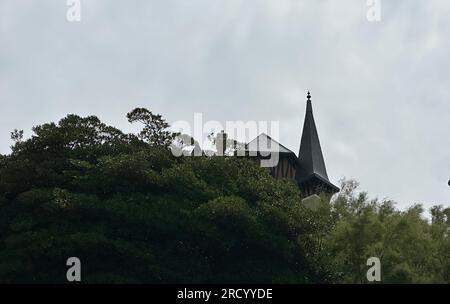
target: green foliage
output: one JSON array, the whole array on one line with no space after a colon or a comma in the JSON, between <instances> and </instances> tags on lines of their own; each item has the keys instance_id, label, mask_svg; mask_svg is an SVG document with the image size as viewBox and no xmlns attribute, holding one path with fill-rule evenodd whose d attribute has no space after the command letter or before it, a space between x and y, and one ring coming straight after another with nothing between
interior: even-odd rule
<instances>
[{"instance_id":1,"label":"green foliage","mask_svg":"<svg viewBox=\"0 0 450 304\"><path fill-rule=\"evenodd\" d=\"M144 125L143 129L139 134L140 139L144 140L150 144L168 147L172 142L179 134L168 131L169 124L163 119L161 115L153 113L147 109L143 108L137 108L127 114L127 118L130 123L139 122Z\"/></svg>"},{"instance_id":2,"label":"green foliage","mask_svg":"<svg viewBox=\"0 0 450 304\"><path fill-rule=\"evenodd\" d=\"M291 283L366 282L367 258L374 256L381 258L383 282L450 282L450 243L448 238L450 209L438 205L431 210L431 223L424 218L419 204L406 211L397 211L391 201L369 200L367 194L356 192L357 183L350 181L343 184L342 191L330 205L324 198L316 209L309 209L300 201L298 187L292 181L272 179L267 170L241 157L174 157L166 145L173 136L164 130L167 126L163 119L144 109L137 109L128 115L129 121L142 121L146 126L139 136L124 133L103 123L96 117L66 116L58 124L50 123L35 127L33 137L24 140L20 132L16 130L11 155L0 155L0 283L66 282L67 258L74 256L82 260L82 282L91 283L225 283L241 282L252 283L286 282Z\"/></svg>"},{"instance_id":3,"label":"green foliage","mask_svg":"<svg viewBox=\"0 0 450 304\"><path fill-rule=\"evenodd\" d=\"M132 135L127 135L102 123L95 117L84 118L70 115L56 124L51 123L33 128L35 133L30 139L16 141L11 154L1 158L0 166L0 282L66 282L66 258L75 256L82 260L83 282L148 282L152 283L173 282L330 282L335 278L318 242L322 233L315 223L315 215L301 206L297 187L291 182L274 180L267 171L242 158L174 157L165 145L148 144Z\"/></svg>"},{"instance_id":4,"label":"green foliage","mask_svg":"<svg viewBox=\"0 0 450 304\"><path fill-rule=\"evenodd\" d=\"M420 205L415 205L404 211L396 210L392 201L367 200L367 193L356 193L357 183L353 181L343 183L341 192L334 202L332 209L333 216L336 220L335 227L326 238L327 247L335 258L343 282L352 283L367 283L366 275L367 267L365 263L369 257L377 257L381 259L382 283L449 283L450 260L449 217L449 208L445 209L441 206L431 208L432 220L430 224L423 214L424 210Z\"/></svg>"}]
</instances>

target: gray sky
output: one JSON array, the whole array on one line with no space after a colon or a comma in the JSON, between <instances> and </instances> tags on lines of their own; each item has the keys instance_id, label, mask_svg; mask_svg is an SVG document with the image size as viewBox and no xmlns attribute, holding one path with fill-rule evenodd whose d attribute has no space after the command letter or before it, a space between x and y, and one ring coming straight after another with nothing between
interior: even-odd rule
<instances>
[{"instance_id":1,"label":"gray sky","mask_svg":"<svg viewBox=\"0 0 450 304\"><path fill-rule=\"evenodd\" d=\"M381 0L381 22L369 22L366 17L368 8L365 0L240 0L129 0L125 1L97 0L82 0L81 23L71 23L66 20L66 0L0 0L0 153L9 153L9 134L14 128L23 129L29 137L32 125L58 120L69 113L98 115L102 120L126 131L132 130L125 118L126 112L139 105L162 114L170 122L178 120L192 120L194 112L202 112L205 120L280 120L280 142L294 151L298 151L305 108L305 96L307 89L312 91L314 112L330 179L335 183L342 177L356 178L372 197L391 198L402 208L419 201L428 207L434 204L450 205L450 187L446 184L450 177L450 4L449 0Z\"/></svg>"}]
</instances>

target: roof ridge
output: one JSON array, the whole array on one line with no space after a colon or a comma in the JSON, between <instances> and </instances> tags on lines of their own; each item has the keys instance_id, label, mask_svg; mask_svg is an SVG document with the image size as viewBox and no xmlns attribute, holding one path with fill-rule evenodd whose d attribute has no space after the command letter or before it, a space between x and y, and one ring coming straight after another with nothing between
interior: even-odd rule
<instances>
[{"instance_id":1,"label":"roof ridge","mask_svg":"<svg viewBox=\"0 0 450 304\"><path fill-rule=\"evenodd\" d=\"M282 144L267 134L263 132L261 133L248 143L247 144L247 145L259 138L259 137L263 135L267 137L270 140L274 142L289 152L295 155L297 155L293 151L286 147ZM259 150L259 147L258 148Z\"/></svg>"}]
</instances>

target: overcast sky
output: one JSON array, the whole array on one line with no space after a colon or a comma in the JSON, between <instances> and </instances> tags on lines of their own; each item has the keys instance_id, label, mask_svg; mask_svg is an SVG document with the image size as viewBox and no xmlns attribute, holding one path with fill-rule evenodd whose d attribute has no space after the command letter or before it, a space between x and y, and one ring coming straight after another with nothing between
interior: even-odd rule
<instances>
[{"instance_id":1,"label":"overcast sky","mask_svg":"<svg viewBox=\"0 0 450 304\"><path fill-rule=\"evenodd\" d=\"M10 133L14 128L23 129L28 137L33 125L58 120L69 113L84 115L95 114L108 123L127 131L132 130L125 118L127 112L137 106L143 106L161 114L170 122L193 119L194 112L202 112L205 120L263 120L280 122L280 142L294 151L298 151L305 109L305 91L311 90L315 117L330 180L336 184L341 177L356 178L372 197L394 199L402 209L418 201L428 207L434 204L450 205L450 113L450 0L381 0L381 22L369 22L366 17L368 7L365 0L158 0L81 0L81 22L70 23L66 19L67 8L65 0L0 0L0 153L9 153Z\"/></svg>"}]
</instances>

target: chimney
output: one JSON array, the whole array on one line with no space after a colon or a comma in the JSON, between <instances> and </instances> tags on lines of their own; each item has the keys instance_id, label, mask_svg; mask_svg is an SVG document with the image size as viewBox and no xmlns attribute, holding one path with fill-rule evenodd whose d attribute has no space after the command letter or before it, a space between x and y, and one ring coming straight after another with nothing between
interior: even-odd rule
<instances>
[{"instance_id":1,"label":"chimney","mask_svg":"<svg viewBox=\"0 0 450 304\"><path fill-rule=\"evenodd\" d=\"M227 134L226 134L223 129L221 132L217 134L216 141L217 156L225 156L226 145L227 141Z\"/></svg>"}]
</instances>

